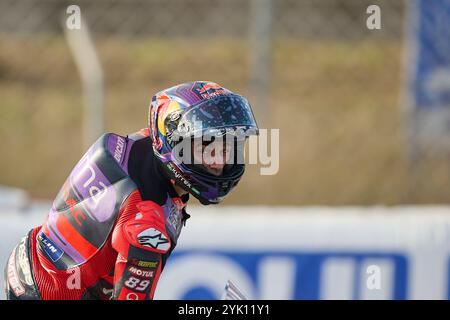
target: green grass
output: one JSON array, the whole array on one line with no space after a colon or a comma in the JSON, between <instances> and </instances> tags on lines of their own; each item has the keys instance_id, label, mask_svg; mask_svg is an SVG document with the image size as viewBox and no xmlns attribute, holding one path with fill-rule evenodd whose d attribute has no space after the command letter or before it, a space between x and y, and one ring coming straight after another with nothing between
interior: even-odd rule
<instances>
[{"instance_id":1,"label":"green grass","mask_svg":"<svg viewBox=\"0 0 450 320\"><path fill-rule=\"evenodd\" d=\"M413 183L407 167L404 125L399 106L399 95L401 87L401 43L394 40L369 39L352 42L277 39L274 43L271 85L269 95L270 115L265 115L254 105L256 117L264 120L265 128L281 128L280 172L273 176L260 176L258 166L250 166L236 191L227 199L226 204L287 204L291 205L318 204L336 205L353 204L449 203L449 166L444 162L429 161L415 177ZM0 136L2 140L0 163L0 183L24 188L36 197L53 198L67 175L84 151L81 139L82 99L79 78L67 47L61 38L53 37L21 39L2 36L0 40ZM123 134L146 127L147 107L153 93L181 82L196 80L212 80L249 97L250 51L245 42L233 39L194 40L178 39L133 39L108 38L96 40L99 54L105 68L106 84L106 130Z\"/></svg>"}]
</instances>

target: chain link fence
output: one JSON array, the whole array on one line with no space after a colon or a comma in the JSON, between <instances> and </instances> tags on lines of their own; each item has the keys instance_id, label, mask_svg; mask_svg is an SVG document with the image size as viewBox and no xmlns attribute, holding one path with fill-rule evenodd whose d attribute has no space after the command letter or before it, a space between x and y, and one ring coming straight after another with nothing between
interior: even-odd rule
<instances>
[{"instance_id":1,"label":"chain link fence","mask_svg":"<svg viewBox=\"0 0 450 320\"><path fill-rule=\"evenodd\" d=\"M63 32L68 5L77 4L90 30L104 73L105 103L105 130L125 135L146 126L148 102L155 92L178 83L195 80L211 80L249 97L262 128L280 128L280 161L278 175L260 176L258 166L250 166L238 189L226 202L230 204L352 204L449 202L447 165L427 167L411 181L400 98L403 89L402 66L405 16L408 3L403 1L329 0L252 0L248 1L236 0L99 0L95 1L21 0L0 0L0 135L2 139L0 183L25 188L35 197L53 198L67 175L85 150L82 140L82 84ZM381 8L382 26L381 30L369 30L366 25L367 7L375 3Z\"/></svg>"}]
</instances>

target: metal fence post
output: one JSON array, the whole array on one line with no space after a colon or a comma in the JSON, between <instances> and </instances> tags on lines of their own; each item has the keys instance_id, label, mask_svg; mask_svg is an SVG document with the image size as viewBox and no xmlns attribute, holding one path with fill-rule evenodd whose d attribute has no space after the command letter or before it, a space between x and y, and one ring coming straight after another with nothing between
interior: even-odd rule
<instances>
[{"instance_id":1,"label":"metal fence post","mask_svg":"<svg viewBox=\"0 0 450 320\"><path fill-rule=\"evenodd\" d=\"M103 132L104 128L104 98L103 71L93 42L89 30L86 20L82 19L81 28L78 30L68 30L64 22L63 27L64 33L82 81L84 105L83 126L83 145L86 150Z\"/></svg>"},{"instance_id":2,"label":"metal fence post","mask_svg":"<svg viewBox=\"0 0 450 320\"><path fill-rule=\"evenodd\" d=\"M256 111L259 115L259 117L264 123L268 118L269 111L268 106L269 93L270 89L272 41L272 25L273 5L272 0L251 0L250 28L250 39L251 60L250 64L251 72L250 86L251 90L251 94Z\"/></svg>"}]
</instances>

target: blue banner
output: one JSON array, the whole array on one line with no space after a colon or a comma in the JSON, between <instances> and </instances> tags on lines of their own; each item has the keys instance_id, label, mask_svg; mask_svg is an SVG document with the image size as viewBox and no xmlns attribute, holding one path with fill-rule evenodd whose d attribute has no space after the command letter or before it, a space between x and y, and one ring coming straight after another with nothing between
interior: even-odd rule
<instances>
[{"instance_id":1,"label":"blue banner","mask_svg":"<svg viewBox=\"0 0 450 320\"><path fill-rule=\"evenodd\" d=\"M410 88L413 106L415 108L431 110L438 108L450 108L450 0L416 0L412 5L408 31L410 34L410 48L411 60L407 62L412 69L410 83Z\"/></svg>"},{"instance_id":2,"label":"blue banner","mask_svg":"<svg viewBox=\"0 0 450 320\"><path fill-rule=\"evenodd\" d=\"M409 266L407 257L399 253L359 252L298 252L286 251L248 252L212 251L189 250L174 253L170 258L163 274L168 273L178 274L178 280L173 279L173 275L167 275L173 280L170 285L174 291L178 293L177 299L221 299L220 293L225 286L225 279L230 278L245 293L249 294L252 299L303 299L314 300L331 298L354 299L369 299L378 297L369 291L379 291L383 294L377 298L388 299L407 299ZM370 269L375 266L381 267L379 276L385 278L380 283L379 288L367 288L371 275ZM213 279L222 279L217 282ZM191 264L195 260L196 265Z\"/></svg>"}]
</instances>

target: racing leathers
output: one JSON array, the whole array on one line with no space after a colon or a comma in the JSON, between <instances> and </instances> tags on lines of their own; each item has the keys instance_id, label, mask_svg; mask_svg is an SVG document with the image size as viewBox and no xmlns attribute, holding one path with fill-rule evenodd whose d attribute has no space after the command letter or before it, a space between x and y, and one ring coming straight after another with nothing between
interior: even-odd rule
<instances>
[{"instance_id":1,"label":"racing leathers","mask_svg":"<svg viewBox=\"0 0 450 320\"><path fill-rule=\"evenodd\" d=\"M181 230L189 216L185 209L189 194L180 196L175 190L173 184L164 174L154 154L147 128L125 137L111 133L105 134L96 141L77 164L57 195L44 224L32 229L13 250L5 267L6 293L8 299L73 299L97 299L104 300L113 299L136 300L152 299L160 276L167 259L176 245Z\"/></svg>"}]
</instances>

